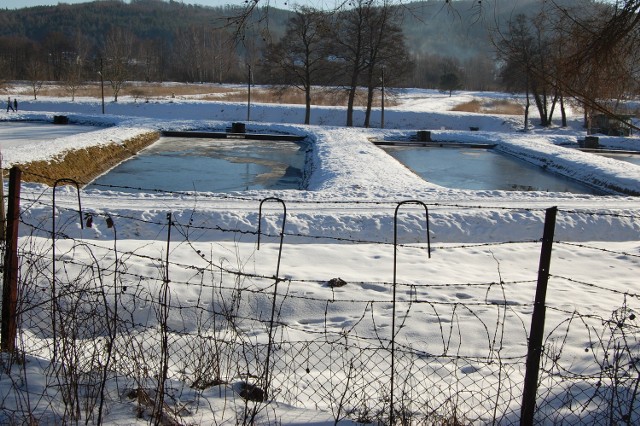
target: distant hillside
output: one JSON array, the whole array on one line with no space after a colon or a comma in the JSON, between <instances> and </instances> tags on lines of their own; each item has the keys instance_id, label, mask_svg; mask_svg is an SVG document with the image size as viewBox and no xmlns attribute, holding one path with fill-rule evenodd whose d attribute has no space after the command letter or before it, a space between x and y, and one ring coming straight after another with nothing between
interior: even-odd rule
<instances>
[{"instance_id":1,"label":"distant hillside","mask_svg":"<svg viewBox=\"0 0 640 426\"><path fill-rule=\"evenodd\" d=\"M56 6L44 6L10 10L0 10L0 36L22 36L41 44L52 33L61 33L67 36L72 36L78 31L90 39L98 41L113 27L129 28L139 39L162 38L172 38L178 29L190 27L223 27L228 24L230 18L240 14L243 8L230 6L217 8L186 4L174 1L148 0L132 0L130 4L115 0L104 0L86 3L74 4L60 4ZM282 29L291 12L274 9L269 14L270 24Z\"/></svg>"},{"instance_id":2,"label":"distant hillside","mask_svg":"<svg viewBox=\"0 0 640 426\"><path fill-rule=\"evenodd\" d=\"M20 36L42 44L51 33L61 33L70 37L78 31L98 45L110 28L121 27L130 29L140 39L158 38L171 40L179 29L190 27L222 27L229 24L229 18L239 14L243 8L231 6L215 8L188 4L176 1L148 0L133 0L129 3L113 0L104 0L88 3L35 7L13 10L0 10L0 36ZM536 0L460 0L452 2L453 7L447 7L443 0L430 0L403 4L403 28L411 51L415 54L435 54L463 59L479 54L490 54L492 50L489 40L489 28L506 24L514 14L531 12L540 3ZM261 9L253 19L254 24L266 15L267 19L260 21L274 38L281 34L291 11L271 8L267 11ZM570 0L574 3L580 0Z\"/></svg>"}]
</instances>

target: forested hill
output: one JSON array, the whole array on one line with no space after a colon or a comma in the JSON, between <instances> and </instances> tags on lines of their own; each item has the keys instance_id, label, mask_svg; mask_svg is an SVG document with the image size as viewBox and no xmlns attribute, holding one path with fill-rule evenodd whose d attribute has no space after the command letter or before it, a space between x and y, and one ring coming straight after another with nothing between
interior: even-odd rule
<instances>
[{"instance_id":1,"label":"forested hill","mask_svg":"<svg viewBox=\"0 0 640 426\"><path fill-rule=\"evenodd\" d=\"M147 0L134 0L128 3L116 0L103 0L86 3L74 4L61 3L56 6L42 6L11 10L0 10L0 36L21 36L42 44L51 33L60 33L68 37L72 36L77 32L90 39L99 40L111 29L116 27L125 28L131 31L140 39L161 38L171 38L178 29L190 27L218 28L229 24L229 18L242 14L242 8L232 6L216 8L187 4L175 1ZM270 18L277 27L282 27L290 15L288 11L273 9L270 13Z\"/></svg>"},{"instance_id":2,"label":"forested hill","mask_svg":"<svg viewBox=\"0 0 640 426\"><path fill-rule=\"evenodd\" d=\"M131 31L140 39L161 39L169 42L181 28L219 28L230 24L232 18L242 13L242 7L232 6L214 8L190 4L186 2L155 0L131 0L130 4L115 0L103 0L88 3L33 7L14 10L0 10L0 37L20 37L42 44L53 34L72 37L78 32L98 46L111 28L125 28ZM414 54L425 54L457 57L462 59L491 51L488 28L504 24L517 13L530 11L538 2L534 0L463 0L453 1L449 7L444 0L403 3L403 28L409 49ZM261 8L252 18L253 22L259 21L263 27L261 35L267 28L272 37L277 38L283 31L291 11L269 8L268 12ZM581 0L569 0L574 3Z\"/></svg>"}]
</instances>

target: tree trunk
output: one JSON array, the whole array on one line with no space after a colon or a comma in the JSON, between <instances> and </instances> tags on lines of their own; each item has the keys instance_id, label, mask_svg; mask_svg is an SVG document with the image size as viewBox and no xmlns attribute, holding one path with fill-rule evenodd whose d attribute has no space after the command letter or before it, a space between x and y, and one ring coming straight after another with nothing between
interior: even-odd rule
<instances>
[{"instance_id":1,"label":"tree trunk","mask_svg":"<svg viewBox=\"0 0 640 426\"><path fill-rule=\"evenodd\" d=\"M549 108L547 123L548 121L548 125L551 125L552 123L553 115L555 111L555 107L557 104L557 103L559 96L557 90L556 93L555 92L552 102L550 110Z\"/></svg>"},{"instance_id":2,"label":"tree trunk","mask_svg":"<svg viewBox=\"0 0 640 426\"><path fill-rule=\"evenodd\" d=\"M529 130L528 124L529 116L530 101L529 92L527 88L526 95L526 99L524 117L524 130L527 131Z\"/></svg>"},{"instance_id":3,"label":"tree trunk","mask_svg":"<svg viewBox=\"0 0 640 426\"><path fill-rule=\"evenodd\" d=\"M369 84L367 95L367 102L365 114L364 127L369 129L370 125L370 120L372 108L373 99L375 88L371 86L373 84Z\"/></svg>"},{"instance_id":4,"label":"tree trunk","mask_svg":"<svg viewBox=\"0 0 640 426\"><path fill-rule=\"evenodd\" d=\"M539 113L540 121L540 125L543 127L548 127L549 125L548 118L546 112L546 103L544 98L540 94L534 93L534 100Z\"/></svg>"},{"instance_id":5,"label":"tree trunk","mask_svg":"<svg viewBox=\"0 0 640 426\"><path fill-rule=\"evenodd\" d=\"M305 119L304 124L310 124L311 99L311 86L306 86L305 89Z\"/></svg>"},{"instance_id":6,"label":"tree trunk","mask_svg":"<svg viewBox=\"0 0 640 426\"><path fill-rule=\"evenodd\" d=\"M583 106L583 127L586 128L589 133L590 125L589 115L588 112L587 107L584 103Z\"/></svg>"},{"instance_id":7,"label":"tree trunk","mask_svg":"<svg viewBox=\"0 0 640 426\"><path fill-rule=\"evenodd\" d=\"M353 126L353 111L355 98L356 86L352 85L349 90L348 95L347 115L347 119L346 126L351 127Z\"/></svg>"}]
</instances>

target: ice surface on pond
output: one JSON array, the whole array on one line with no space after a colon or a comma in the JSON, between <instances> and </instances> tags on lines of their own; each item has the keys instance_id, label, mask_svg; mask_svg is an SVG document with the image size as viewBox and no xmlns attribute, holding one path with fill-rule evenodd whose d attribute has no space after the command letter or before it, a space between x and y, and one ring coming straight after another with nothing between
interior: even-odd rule
<instances>
[{"instance_id":1,"label":"ice surface on pond","mask_svg":"<svg viewBox=\"0 0 640 426\"><path fill-rule=\"evenodd\" d=\"M384 147L388 153L427 181L449 188L479 190L500 190L562 192L586 194L599 194L600 192L587 186L555 174L546 172L541 168L509 156L500 154L489 149L467 148L409 147L397 147Z\"/></svg>"},{"instance_id":2,"label":"ice surface on pond","mask_svg":"<svg viewBox=\"0 0 640 426\"><path fill-rule=\"evenodd\" d=\"M256 189L301 189L306 147L295 143L279 141L261 141L240 139L226 140L215 139L163 137L153 145L96 180L92 184L99 188L103 185L117 186L119 190L136 192L136 188L155 189L166 191L185 191L226 192Z\"/></svg>"}]
</instances>

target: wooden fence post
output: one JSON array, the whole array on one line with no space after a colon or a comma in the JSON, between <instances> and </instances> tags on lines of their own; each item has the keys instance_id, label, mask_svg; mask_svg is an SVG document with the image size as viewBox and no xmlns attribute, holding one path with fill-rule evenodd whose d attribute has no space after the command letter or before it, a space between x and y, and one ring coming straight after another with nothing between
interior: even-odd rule
<instances>
[{"instance_id":1,"label":"wooden fence post","mask_svg":"<svg viewBox=\"0 0 640 426\"><path fill-rule=\"evenodd\" d=\"M6 232L5 234L6 224L6 216L4 198L4 170L2 164L2 155L0 152L0 239L5 240Z\"/></svg>"},{"instance_id":2,"label":"wooden fence post","mask_svg":"<svg viewBox=\"0 0 640 426\"><path fill-rule=\"evenodd\" d=\"M6 243L4 263L1 336L0 349L4 352L13 352L15 349L15 345L17 330L17 320L16 316L17 308L18 257L17 253L18 249L18 232L20 200L20 190L21 170L14 166L10 171L8 212L7 216Z\"/></svg>"},{"instance_id":3,"label":"wooden fence post","mask_svg":"<svg viewBox=\"0 0 640 426\"><path fill-rule=\"evenodd\" d=\"M520 426L533 426L536 402L537 386L543 339L546 307L546 296L550 266L552 248L556 219L557 207L553 207L546 210L544 229L539 265L537 286L531 323L524 385L522 400Z\"/></svg>"}]
</instances>

